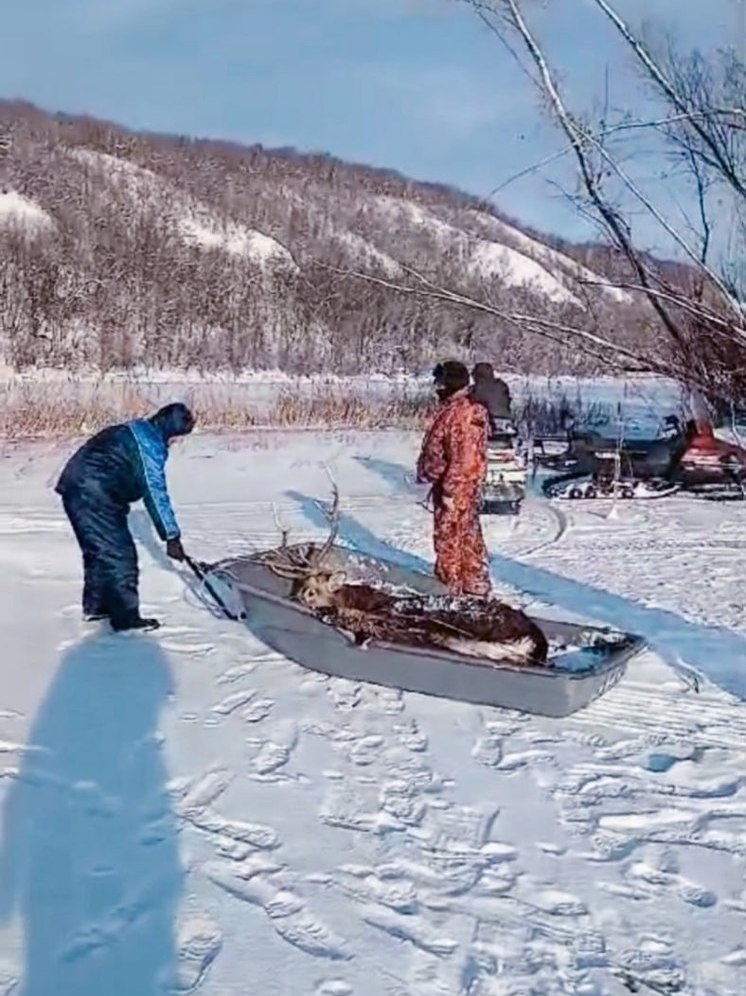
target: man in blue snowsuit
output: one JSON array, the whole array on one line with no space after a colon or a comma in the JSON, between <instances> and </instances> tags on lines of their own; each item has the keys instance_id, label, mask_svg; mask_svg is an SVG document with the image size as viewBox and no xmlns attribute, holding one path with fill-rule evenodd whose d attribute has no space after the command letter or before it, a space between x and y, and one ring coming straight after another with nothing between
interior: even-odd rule
<instances>
[{"instance_id":1,"label":"man in blue snowsuit","mask_svg":"<svg viewBox=\"0 0 746 996\"><path fill-rule=\"evenodd\" d=\"M165 472L170 443L177 437L190 433L194 425L193 415L185 405L177 403L162 408L152 417L106 428L93 437L74 453L63 470L55 490L62 497L63 505L82 552L84 570L83 613L88 620L108 618L115 631L158 628L158 620L141 618L139 607L137 551L128 527L129 506L143 499L160 538L165 542L168 556L175 560L185 560L179 527L168 494Z\"/></svg>"}]
</instances>

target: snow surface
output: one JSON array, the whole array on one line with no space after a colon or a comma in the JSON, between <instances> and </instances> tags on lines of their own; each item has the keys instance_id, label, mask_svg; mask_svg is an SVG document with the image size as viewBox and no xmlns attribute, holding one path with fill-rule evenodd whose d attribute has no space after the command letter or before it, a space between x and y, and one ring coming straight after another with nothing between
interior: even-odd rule
<instances>
[{"instance_id":1,"label":"snow surface","mask_svg":"<svg viewBox=\"0 0 746 996\"><path fill-rule=\"evenodd\" d=\"M558 507L532 497L518 521L486 520L497 590L554 615L585 616L644 634L652 644L619 685L588 709L560 722L331 679L279 658L245 628L212 615L188 578L166 560L141 508L130 519L141 549L143 607L166 621L159 634L116 637L80 620L78 551L51 487L70 447L39 444L0 449L0 933L0 994L19 996L141 996L195 992L208 996L624 996L632 991L727 996L744 992L746 902L746 580L743 573L746 508L678 498L610 509L603 501ZM274 543L273 501L298 540L322 534L325 525L314 499L328 497L325 459L341 487L343 539L361 549L425 566L431 561L430 522L408 482L418 440L399 434L265 434L238 438L193 437L175 450L169 475L187 546L197 558L217 558Z\"/></svg>"},{"instance_id":2,"label":"snow surface","mask_svg":"<svg viewBox=\"0 0 746 996\"><path fill-rule=\"evenodd\" d=\"M429 230L435 238L451 251L456 248L473 271L484 277L498 277L510 286L529 286L555 301L580 304L578 300L562 283L556 276L540 263L520 251L494 241L473 237L463 230L441 220L431 212L416 204L387 196L381 196L376 199L379 205L392 214L405 216L409 223Z\"/></svg>"},{"instance_id":3,"label":"snow surface","mask_svg":"<svg viewBox=\"0 0 746 996\"><path fill-rule=\"evenodd\" d=\"M38 229L47 227L53 224L52 219L39 205L14 190L0 192L0 225L5 224L19 225L28 229Z\"/></svg>"},{"instance_id":4,"label":"snow surface","mask_svg":"<svg viewBox=\"0 0 746 996\"><path fill-rule=\"evenodd\" d=\"M230 255L247 256L261 263L280 260L298 269L289 251L276 240L257 231L231 223L219 227L214 219L207 217L199 218L192 216L186 216L178 220L178 227L185 240L206 249L222 249Z\"/></svg>"},{"instance_id":5,"label":"snow surface","mask_svg":"<svg viewBox=\"0 0 746 996\"><path fill-rule=\"evenodd\" d=\"M579 263L571 257L552 248L528 236L519 229L483 212L472 211L471 216L483 229L496 233L502 238L507 237L527 253L540 259L571 274L574 279L599 286L604 292L619 303L631 303L634 299L631 294L619 288L604 285L603 277Z\"/></svg>"}]
</instances>

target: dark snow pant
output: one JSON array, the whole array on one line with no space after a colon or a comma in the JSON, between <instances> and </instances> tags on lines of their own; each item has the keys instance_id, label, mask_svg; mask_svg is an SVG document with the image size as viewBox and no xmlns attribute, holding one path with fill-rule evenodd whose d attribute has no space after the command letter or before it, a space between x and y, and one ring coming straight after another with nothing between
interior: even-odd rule
<instances>
[{"instance_id":1,"label":"dark snow pant","mask_svg":"<svg viewBox=\"0 0 746 996\"><path fill-rule=\"evenodd\" d=\"M128 527L128 508L110 501L99 493L94 496L83 493L63 496L63 505L83 555L84 582L82 602L84 615L109 617L114 627L125 626L139 616L138 579L138 565L136 548Z\"/></svg>"}]
</instances>

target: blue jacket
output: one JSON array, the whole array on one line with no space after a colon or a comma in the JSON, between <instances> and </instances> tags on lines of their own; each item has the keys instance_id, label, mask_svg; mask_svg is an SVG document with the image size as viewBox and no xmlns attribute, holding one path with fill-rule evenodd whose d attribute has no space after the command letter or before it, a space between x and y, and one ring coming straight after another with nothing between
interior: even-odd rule
<instances>
[{"instance_id":1,"label":"blue jacket","mask_svg":"<svg viewBox=\"0 0 746 996\"><path fill-rule=\"evenodd\" d=\"M180 530L169 496L165 473L169 449L168 442L171 437L190 431L193 423L191 413L182 405L169 405L152 417L106 428L90 439L74 453L63 470L55 489L64 499L81 501L86 504L105 502L125 508L136 501L143 500L162 541L180 538Z\"/></svg>"}]
</instances>

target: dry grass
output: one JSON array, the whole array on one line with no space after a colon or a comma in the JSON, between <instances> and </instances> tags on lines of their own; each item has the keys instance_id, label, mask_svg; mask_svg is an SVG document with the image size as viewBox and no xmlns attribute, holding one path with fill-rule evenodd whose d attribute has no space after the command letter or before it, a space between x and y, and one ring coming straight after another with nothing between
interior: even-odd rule
<instances>
[{"instance_id":1,"label":"dry grass","mask_svg":"<svg viewBox=\"0 0 746 996\"><path fill-rule=\"evenodd\" d=\"M352 388L299 390L292 388L282 388L269 397L255 399L251 388L231 389L214 385L180 388L178 395L195 413L200 431L239 432L257 428L298 429L416 429L422 426L430 410L428 398L401 390L384 397L364 394ZM107 425L147 415L171 398L161 396L161 386L144 383L110 383L78 385L29 381L0 385L0 437L9 440L71 438L93 433Z\"/></svg>"},{"instance_id":2,"label":"dry grass","mask_svg":"<svg viewBox=\"0 0 746 996\"><path fill-rule=\"evenodd\" d=\"M160 405L176 399L185 401L195 411L200 431L235 433L259 429L421 430L433 410L430 392L395 385L382 393L353 384L299 384L283 385L224 383L171 384L142 381L72 381L17 380L0 384L0 438L10 441L75 438L95 432L104 426L151 414ZM529 394L515 399L515 419L526 434L562 433L564 415L569 412L588 421L605 421L610 411L601 404L583 405L564 396L536 397Z\"/></svg>"}]
</instances>

